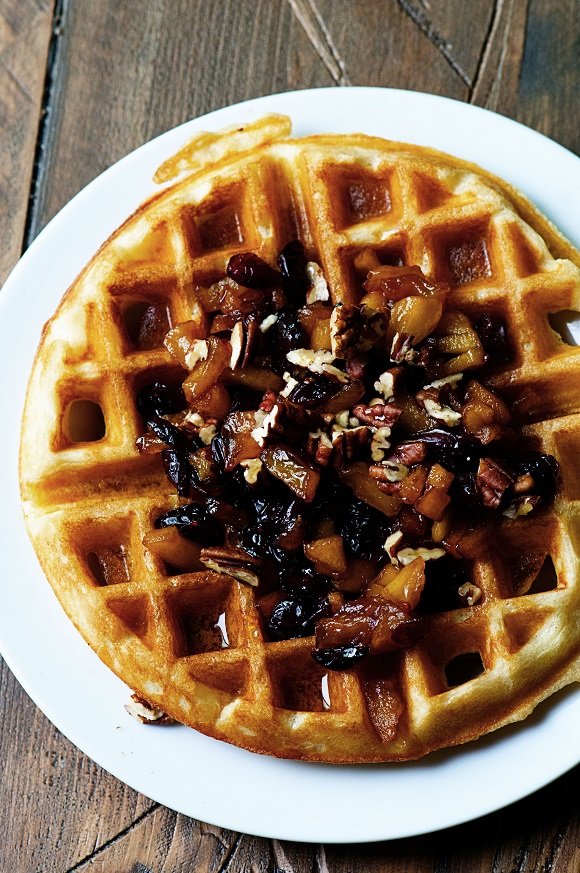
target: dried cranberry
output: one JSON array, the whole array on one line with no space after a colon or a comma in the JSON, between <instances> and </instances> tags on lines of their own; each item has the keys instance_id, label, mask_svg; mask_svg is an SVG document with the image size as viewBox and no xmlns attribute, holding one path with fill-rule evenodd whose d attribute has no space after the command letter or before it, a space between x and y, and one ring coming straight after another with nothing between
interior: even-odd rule
<instances>
[{"instance_id":1,"label":"dried cranberry","mask_svg":"<svg viewBox=\"0 0 580 873\"><path fill-rule=\"evenodd\" d=\"M289 369L289 364L286 356L288 352L301 348L307 348L309 343L306 333L295 310L284 306L277 314L278 318L274 325L269 329L266 335L272 358L272 368L276 373L281 374Z\"/></svg>"},{"instance_id":2,"label":"dried cranberry","mask_svg":"<svg viewBox=\"0 0 580 873\"><path fill-rule=\"evenodd\" d=\"M315 661L322 666L332 670L342 670L347 669L353 666L367 654L369 650L369 645L356 644L351 646L341 646L331 649L313 649L312 656Z\"/></svg>"},{"instance_id":3,"label":"dried cranberry","mask_svg":"<svg viewBox=\"0 0 580 873\"><path fill-rule=\"evenodd\" d=\"M279 255L277 263L283 277L285 293L289 302L298 305L304 303L305 294L311 284L305 272L307 262L302 243L296 240L287 244Z\"/></svg>"},{"instance_id":4,"label":"dried cranberry","mask_svg":"<svg viewBox=\"0 0 580 873\"><path fill-rule=\"evenodd\" d=\"M195 448L200 448L203 444L199 438L190 431L182 430L163 418L153 417L147 420L147 425L154 434L165 443L177 450L185 453L190 452Z\"/></svg>"},{"instance_id":5,"label":"dried cranberry","mask_svg":"<svg viewBox=\"0 0 580 873\"><path fill-rule=\"evenodd\" d=\"M176 488L179 496L188 496L190 492L191 473L193 472L186 455L172 449L166 449L161 454L165 472L169 479Z\"/></svg>"},{"instance_id":6,"label":"dried cranberry","mask_svg":"<svg viewBox=\"0 0 580 873\"><path fill-rule=\"evenodd\" d=\"M330 607L327 598L314 599L307 597L290 597L278 602L267 622L267 632L272 640L284 640L310 636L314 634L317 621L330 614Z\"/></svg>"},{"instance_id":7,"label":"dried cranberry","mask_svg":"<svg viewBox=\"0 0 580 873\"><path fill-rule=\"evenodd\" d=\"M227 275L241 286L262 291L281 281L282 277L280 273L272 268L256 254L249 252L235 254L230 260L227 267Z\"/></svg>"},{"instance_id":8,"label":"dried cranberry","mask_svg":"<svg viewBox=\"0 0 580 873\"><path fill-rule=\"evenodd\" d=\"M159 416L177 413L186 408L187 404L181 385L169 385L160 382L156 382L141 389L136 398L136 405L139 412L146 420Z\"/></svg>"},{"instance_id":9,"label":"dried cranberry","mask_svg":"<svg viewBox=\"0 0 580 873\"><path fill-rule=\"evenodd\" d=\"M498 319L494 320L489 315L485 314L480 317L475 326L485 352L491 364L498 364L507 363L511 357L511 352L504 322Z\"/></svg>"}]
</instances>

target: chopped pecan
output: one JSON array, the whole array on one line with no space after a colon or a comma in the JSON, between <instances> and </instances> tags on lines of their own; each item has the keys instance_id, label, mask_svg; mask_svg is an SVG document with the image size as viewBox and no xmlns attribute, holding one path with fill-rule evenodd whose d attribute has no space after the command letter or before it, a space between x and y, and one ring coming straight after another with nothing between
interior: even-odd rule
<instances>
[{"instance_id":1,"label":"chopped pecan","mask_svg":"<svg viewBox=\"0 0 580 873\"><path fill-rule=\"evenodd\" d=\"M397 552L403 538L403 532L399 530L390 534L387 538L384 544L384 549L387 553L392 563L397 564Z\"/></svg>"},{"instance_id":2,"label":"chopped pecan","mask_svg":"<svg viewBox=\"0 0 580 873\"><path fill-rule=\"evenodd\" d=\"M315 461L319 466L326 467L330 460L333 453L333 445L327 434L321 430L313 433L309 433L306 448L307 452Z\"/></svg>"},{"instance_id":3,"label":"chopped pecan","mask_svg":"<svg viewBox=\"0 0 580 873\"><path fill-rule=\"evenodd\" d=\"M385 463L398 463L403 464L408 467L420 463L425 459L427 452L427 448L425 443L421 441L412 441L414 442L403 443L399 444L391 455L385 459Z\"/></svg>"},{"instance_id":4,"label":"chopped pecan","mask_svg":"<svg viewBox=\"0 0 580 873\"><path fill-rule=\"evenodd\" d=\"M339 465L344 461L348 461L352 459L359 449L363 447L368 443L370 435L369 427L364 426L353 428L334 430L332 436L332 443L335 454L335 460Z\"/></svg>"},{"instance_id":5,"label":"chopped pecan","mask_svg":"<svg viewBox=\"0 0 580 873\"><path fill-rule=\"evenodd\" d=\"M517 498L503 511L503 515L509 518L514 519L529 514L540 502L542 498L538 495L531 495L527 494Z\"/></svg>"},{"instance_id":6,"label":"chopped pecan","mask_svg":"<svg viewBox=\"0 0 580 873\"><path fill-rule=\"evenodd\" d=\"M404 332L396 332L393 338L390 354L390 357L393 362L399 364L406 360L409 361L415 358L417 353L412 349L412 335Z\"/></svg>"},{"instance_id":7,"label":"chopped pecan","mask_svg":"<svg viewBox=\"0 0 580 873\"><path fill-rule=\"evenodd\" d=\"M458 593L462 606L472 606L480 600L483 592L478 586L470 582L466 582L458 588Z\"/></svg>"},{"instance_id":8,"label":"chopped pecan","mask_svg":"<svg viewBox=\"0 0 580 873\"><path fill-rule=\"evenodd\" d=\"M420 407L425 410L430 417L443 422L450 427L456 426L460 423L462 418L461 413L456 411L449 406L445 405L440 402L440 396L441 386L434 385L427 386L416 394L415 398Z\"/></svg>"},{"instance_id":9,"label":"chopped pecan","mask_svg":"<svg viewBox=\"0 0 580 873\"><path fill-rule=\"evenodd\" d=\"M331 317L331 347L333 355L337 358L350 360L368 352L385 336L388 326L388 316L365 305L338 304L333 310Z\"/></svg>"},{"instance_id":10,"label":"chopped pecan","mask_svg":"<svg viewBox=\"0 0 580 873\"><path fill-rule=\"evenodd\" d=\"M152 724L161 725L175 723L173 719L160 709L152 705L146 700L134 692L131 696L131 702L125 705L125 709L128 713L139 721L144 724Z\"/></svg>"},{"instance_id":11,"label":"chopped pecan","mask_svg":"<svg viewBox=\"0 0 580 873\"><path fill-rule=\"evenodd\" d=\"M363 381L365 374L365 368L361 361L356 358L352 358L346 362L346 370L352 380L359 381Z\"/></svg>"},{"instance_id":12,"label":"chopped pecan","mask_svg":"<svg viewBox=\"0 0 580 873\"><path fill-rule=\"evenodd\" d=\"M435 403L439 404L439 389L432 386L421 390L415 394L415 398L420 407L425 410L426 408L426 401L429 400Z\"/></svg>"},{"instance_id":13,"label":"chopped pecan","mask_svg":"<svg viewBox=\"0 0 580 873\"><path fill-rule=\"evenodd\" d=\"M382 404L377 404L371 406L367 406L363 404L358 404L353 407L353 415L361 421L372 427L379 428L387 426L390 427L395 423L403 412L402 407L395 405L394 403Z\"/></svg>"},{"instance_id":14,"label":"chopped pecan","mask_svg":"<svg viewBox=\"0 0 580 873\"><path fill-rule=\"evenodd\" d=\"M330 300L330 295L328 285L322 268L315 262L310 261L306 264L305 271L310 283L310 287L306 294L306 304L312 304L318 301L324 302Z\"/></svg>"},{"instance_id":15,"label":"chopped pecan","mask_svg":"<svg viewBox=\"0 0 580 873\"><path fill-rule=\"evenodd\" d=\"M527 494L535 489L535 482L533 478L530 474L524 474L519 476L518 476L512 487L512 493L519 495Z\"/></svg>"},{"instance_id":16,"label":"chopped pecan","mask_svg":"<svg viewBox=\"0 0 580 873\"><path fill-rule=\"evenodd\" d=\"M398 366L389 369L382 373L374 384L374 389L387 400L394 396L399 387L404 375L404 367Z\"/></svg>"},{"instance_id":17,"label":"chopped pecan","mask_svg":"<svg viewBox=\"0 0 580 873\"><path fill-rule=\"evenodd\" d=\"M399 480L394 482L388 481L377 481L377 485L378 489L384 493L391 495L401 492L402 482L403 481Z\"/></svg>"},{"instance_id":18,"label":"chopped pecan","mask_svg":"<svg viewBox=\"0 0 580 873\"><path fill-rule=\"evenodd\" d=\"M387 463L385 462L379 465L371 465L369 468L369 475L381 482L401 482L408 474L408 469L404 464L396 463Z\"/></svg>"},{"instance_id":19,"label":"chopped pecan","mask_svg":"<svg viewBox=\"0 0 580 873\"><path fill-rule=\"evenodd\" d=\"M277 394L271 389L267 389L262 398L262 400L259 405L259 408L263 410L267 413L271 413L277 402Z\"/></svg>"},{"instance_id":20,"label":"chopped pecan","mask_svg":"<svg viewBox=\"0 0 580 873\"><path fill-rule=\"evenodd\" d=\"M259 585L259 578L253 569L261 565L260 559L254 557L241 548L225 547L203 548L200 553L200 561L209 569L221 574L227 575L254 586Z\"/></svg>"},{"instance_id":21,"label":"chopped pecan","mask_svg":"<svg viewBox=\"0 0 580 873\"><path fill-rule=\"evenodd\" d=\"M491 508L497 508L507 488L513 483L515 478L513 474L496 460L489 458L484 458L480 460L476 478L476 487L484 505Z\"/></svg>"},{"instance_id":22,"label":"chopped pecan","mask_svg":"<svg viewBox=\"0 0 580 873\"><path fill-rule=\"evenodd\" d=\"M231 350L230 369L234 369L238 366L245 367L248 365L255 350L256 345L260 332L259 325L255 319L251 318L237 321L232 330L230 338Z\"/></svg>"}]
</instances>

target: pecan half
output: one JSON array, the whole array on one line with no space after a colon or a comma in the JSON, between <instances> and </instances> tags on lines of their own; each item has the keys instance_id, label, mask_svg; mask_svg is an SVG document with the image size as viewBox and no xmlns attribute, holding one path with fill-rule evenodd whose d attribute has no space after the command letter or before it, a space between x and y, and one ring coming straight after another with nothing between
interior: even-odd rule
<instances>
[{"instance_id":1,"label":"pecan half","mask_svg":"<svg viewBox=\"0 0 580 873\"><path fill-rule=\"evenodd\" d=\"M496 460L489 458L484 458L480 460L476 478L476 486L484 506L492 508L497 508L507 488L513 483L515 478L513 474Z\"/></svg>"},{"instance_id":2,"label":"pecan half","mask_svg":"<svg viewBox=\"0 0 580 873\"><path fill-rule=\"evenodd\" d=\"M206 567L218 573L230 576L253 586L257 586L260 580L254 569L262 564L260 559L253 557L243 549L230 547L203 548L200 553L200 560Z\"/></svg>"},{"instance_id":3,"label":"pecan half","mask_svg":"<svg viewBox=\"0 0 580 873\"><path fill-rule=\"evenodd\" d=\"M363 404L358 404L353 407L353 415L361 421L372 427L379 428L387 426L390 427L395 423L403 412L402 408L393 403L381 404L378 403L372 406L367 406Z\"/></svg>"},{"instance_id":4,"label":"pecan half","mask_svg":"<svg viewBox=\"0 0 580 873\"><path fill-rule=\"evenodd\" d=\"M425 459L427 452L427 448L425 443L420 441L412 441L414 442L402 443L397 446L393 453L389 457L385 459L385 463L397 463L402 464L408 467L421 462Z\"/></svg>"}]
</instances>

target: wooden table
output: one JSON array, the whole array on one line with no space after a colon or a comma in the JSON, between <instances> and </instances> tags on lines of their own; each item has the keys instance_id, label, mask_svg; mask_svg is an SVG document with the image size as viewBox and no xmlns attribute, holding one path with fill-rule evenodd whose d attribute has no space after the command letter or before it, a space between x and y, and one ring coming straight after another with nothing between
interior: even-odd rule
<instances>
[{"instance_id":1,"label":"wooden table","mask_svg":"<svg viewBox=\"0 0 580 873\"><path fill-rule=\"evenodd\" d=\"M579 90L577 44L580 33L579 0L212 0L0 0L0 283L44 224L82 187L120 157L162 131L221 106L268 93L321 86L378 85L432 92L479 105L513 117L579 153L580 137L577 120ZM181 871L319 873L431 871L453 873L580 870L580 767L533 796L481 820L430 836L365 846L315 846L259 839L209 826L174 813L119 783L75 748L41 715L2 663L1 686L0 869L11 873L91 871L134 873L177 873ZM328 798L304 799L323 804Z\"/></svg>"}]
</instances>

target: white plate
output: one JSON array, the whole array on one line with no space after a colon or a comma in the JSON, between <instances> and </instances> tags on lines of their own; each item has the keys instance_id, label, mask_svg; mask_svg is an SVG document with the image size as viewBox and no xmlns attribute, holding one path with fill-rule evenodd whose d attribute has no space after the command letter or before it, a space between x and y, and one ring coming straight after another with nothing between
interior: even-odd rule
<instances>
[{"instance_id":1,"label":"white plate","mask_svg":"<svg viewBox=\"0 0 580 873\"><path fill-rule=\"evenodd\" d=\"M271 111L290 114L297 134L361 131L434 147L475 162L519 187L580 247L580 235L576 201L571 192L580 188L580 160L552 141L503 117L440 97L400 91L361 88L313 90L266 97L217 111L169 132L142 147L102 174L61 211L26 252L0 294L0 363L3 417L0 440L4 485L0 516L0 544L4 567L0 582L0 650L22 685L55 726L92 759L128 785L168 807L210 823L255 835L312 842L358 842L411 836L458 824L498 809L544 786L580 761L580 691L568 690L543 706L524 725L505 729L479 742L411 764L380 766L328 766L276 760L248 753L179 726L165 728L143 727L126 714L123 707L129 696L126 687L103 666L67 620L40 571L22 522L17 481L19 426L26 384L43 322L52 314L65 289L104 240L154 187L150 179L156 167L195 131L244 122Z\"/></svg>"}]
</instances>

